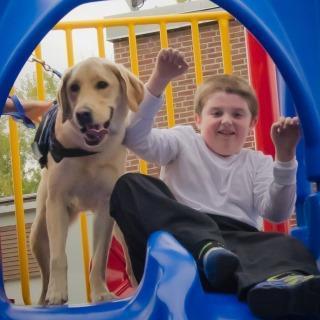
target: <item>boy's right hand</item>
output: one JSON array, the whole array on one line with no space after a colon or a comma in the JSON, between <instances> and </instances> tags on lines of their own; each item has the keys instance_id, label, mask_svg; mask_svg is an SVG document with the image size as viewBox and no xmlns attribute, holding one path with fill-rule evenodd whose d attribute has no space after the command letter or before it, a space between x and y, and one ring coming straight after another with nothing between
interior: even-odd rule
<instances>
[{"instance_id":1,"label":"boy's right hand","mask_svg":"<svg viewBox=\"0 0 320 320\"><path fill-rule=\"evenodd\" d=\"M148 89L152 94L156 96L160 96L169 82L173 79L185 73L189 66L188 65L182 53L177 50L170 48L166 49L161 49L158 54L155 67L149 80L147 84Z\"/></svg>"}]
</instances>

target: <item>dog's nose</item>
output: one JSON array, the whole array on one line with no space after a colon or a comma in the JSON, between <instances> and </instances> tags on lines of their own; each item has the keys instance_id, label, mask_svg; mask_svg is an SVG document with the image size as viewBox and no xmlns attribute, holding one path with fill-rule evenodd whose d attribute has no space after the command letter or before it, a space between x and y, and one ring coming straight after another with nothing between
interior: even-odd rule
<instances>
[{"instance_id":1,"label":"dog's nose","mask_svg":"<svg viewBox=\"0 0 320 320\"><path fill-rule=\"evenodd\" d=\"M93 123L92 115L90 111L80 111L82 112L77 112L76 115L78 121L81 126L85 126Z\"/></svg>"}]
</instances>

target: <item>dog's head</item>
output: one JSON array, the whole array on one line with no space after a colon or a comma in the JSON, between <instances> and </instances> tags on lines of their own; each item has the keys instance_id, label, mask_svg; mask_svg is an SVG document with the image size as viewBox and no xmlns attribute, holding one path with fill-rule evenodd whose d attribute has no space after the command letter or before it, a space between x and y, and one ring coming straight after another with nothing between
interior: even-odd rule
<instances>
[{"instance_id":1,"label":"dog's head","mask_svg":"<svg viewBox=\"0 0 320 320\"><path fill-rule=\"evenodd\" d=\"M91 146L95 146L99 145L111 135L116 133L118 126L123 126L129 109L135 112L142 100L144 91L142 82L123 66L101 58L88 58L71 68L64 74L58 94L58 102L62 110L62 122L70 121L75 128L80 132L86 145Z\"/></svg>"}]
</instances>

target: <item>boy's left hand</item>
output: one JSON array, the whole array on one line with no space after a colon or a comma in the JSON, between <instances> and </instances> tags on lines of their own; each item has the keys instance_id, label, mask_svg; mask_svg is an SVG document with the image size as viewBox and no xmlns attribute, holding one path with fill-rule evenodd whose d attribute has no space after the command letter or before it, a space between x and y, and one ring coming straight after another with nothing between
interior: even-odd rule
<instances>
[{"instance_id":1,"label":"boy's left hand","mask_svg":"<svg viewBox=\"0 0 320 320\"><path fill-rule=\"evenodd\" d=\"M271 130L271 138L275 147L276 153L276 158L278 161L285 162L292 160L295 157L296 147L300 138L300 130L299 121L298 117L280 117L280 119L272 125Z\"/></svg>"}]
</instances>

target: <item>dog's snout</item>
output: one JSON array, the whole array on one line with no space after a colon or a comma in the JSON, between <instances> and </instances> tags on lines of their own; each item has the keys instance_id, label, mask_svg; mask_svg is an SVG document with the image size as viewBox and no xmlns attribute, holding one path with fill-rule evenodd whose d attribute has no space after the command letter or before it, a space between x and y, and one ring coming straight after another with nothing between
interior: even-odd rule
<instances>
[{"instance_id":1,"label":"dog's snout","mask_svg":"<svg viewBox=\"0 0 320 320\"><path fill-rule=\"evenodd\" d=\"M77 112L76 115L78 121L81 126L85 126L93 123L93 120L92 115L90 111L86 110L86 111Z\"/></svg>"}]
</instances>

